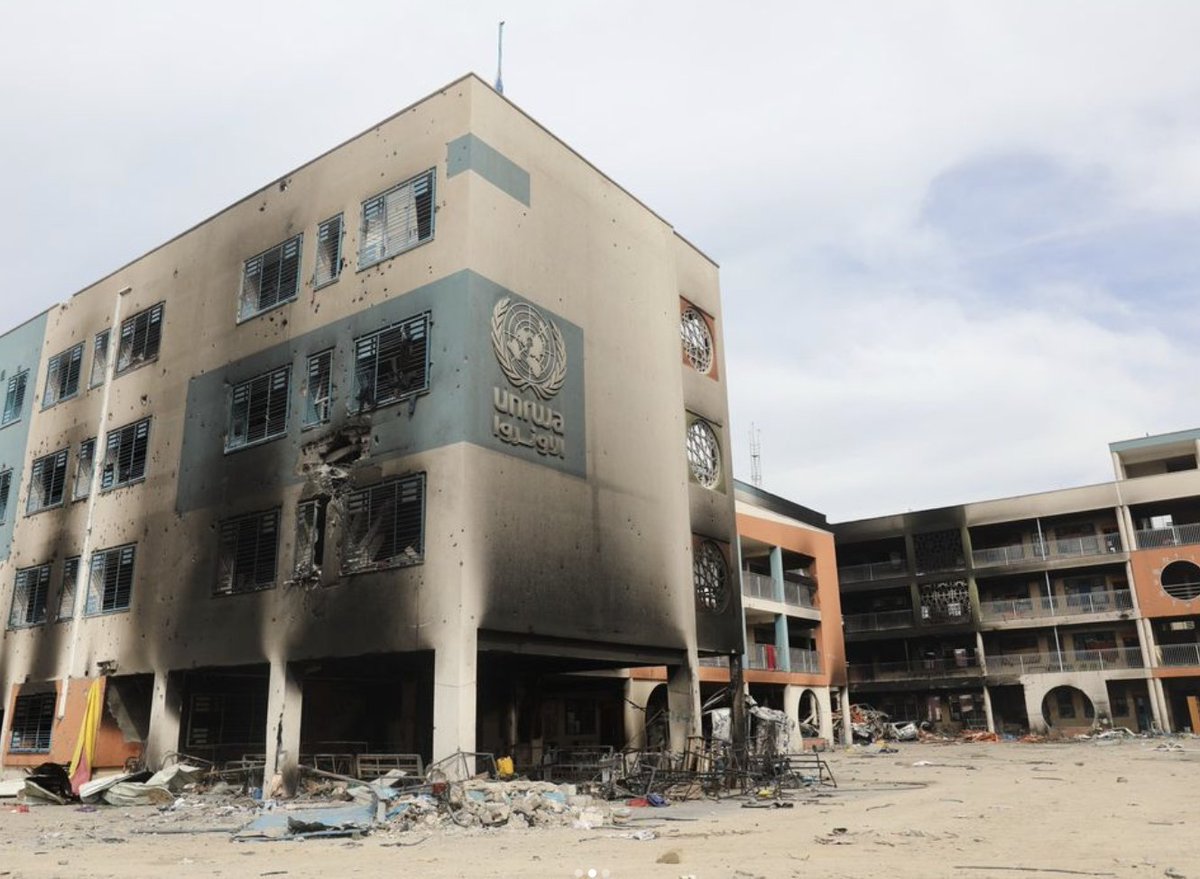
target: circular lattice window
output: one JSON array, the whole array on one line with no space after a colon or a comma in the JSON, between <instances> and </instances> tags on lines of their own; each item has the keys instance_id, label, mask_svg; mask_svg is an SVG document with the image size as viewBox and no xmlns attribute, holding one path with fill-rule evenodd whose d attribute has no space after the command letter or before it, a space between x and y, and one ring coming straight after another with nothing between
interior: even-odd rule
<instances>
[{"instance_id":1,"label":"circular lattice window","mask_svg":"<svg viewBox=\"0 0 1200 879\"><path fill-rule=\"evenodd\" d=\"M1189 561L1173 561L1165 567L1161 573L1160 580L1163 590L1172 597L1180 600L1189 601L1200 597L1200 567Z\"/></svg>"},{"instance_id":2,"label":"circular lattice window","mask_svg":"<svg viewBox=\"0 0 1200 879\"><path fill-rule=\"evenodd\" d=\"M713 488L719 483L721 467L720 449L717 437L712 427L705 421L697 419L687 427L687 454L690 470L697 482L708 488Z\"/></svg>"},{"instance_id":3,"label":"circular lattice window","mask_svg":"<svg viewBox=\"0 0 1200 879\"><path fill-rule=\"evenodd\" d=\"M694 583L697 605L703 610L713 613L720 613L725 610L729 600L729 574L724 555L719 546L711 541L703 541L696 548L694 554Z\"/></svg>"},{"instance_id":4,"label":"circular lattice window","mask_svg":"<svg viewBox=\"0 0 1200 879\"><path fill-rule=\"evenodd\" d=\"M707 374L711 369L713 361L713 339L706 320L696 309L690 307L682 311L680 329L684 351L688 360L697 371Z\"/></svg>"}]
</instances>

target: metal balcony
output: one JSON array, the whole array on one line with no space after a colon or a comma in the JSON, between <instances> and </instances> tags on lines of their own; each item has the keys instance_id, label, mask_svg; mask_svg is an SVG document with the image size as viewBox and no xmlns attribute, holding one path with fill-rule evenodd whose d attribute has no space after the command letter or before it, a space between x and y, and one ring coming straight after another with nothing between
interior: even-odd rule
<instances>
[{"instance_id":1,"label":"metal balcony","mask_svg":"<svg viewBox=\"0 0 1200 879\"><path fill-rule=\"evenodd\" d=\"M1140 530L1135 533L1136 542L1139 549L1147 549L1200 543L1200 524L1192 523L1152 529Z\"/></svg>"},{"instance_id":2,"label":"metal balcony","mask_svg":"<svg viewBox=\"0 0 1200 879\"><path fill-rule=\"evenodd\" d=\"M1170 667L1191 666L1200 666L1200 642L1190 644L1177 644L1161 645L1156 648L1159 665Z\"/></svg>"},{"instance_id":3,"label":"metal balcony","mask_svg":"<svg viewBox=\"0 0 1200 879\"><path fill-rule=\"evenodd\" d=\"M955 658L942 658L866 664L851 663L847 665L848 679L852 682L865 682L919 680L960 677L977 677L983 674L977 658L972 652L964 656Z\"/></svg>"},{"instance_id":4,"label":"metal balcony","mask_svg":"<svg viewBox=\"0 0 1200 879\"><path fill-rule=\"evenodd\" d=\"M844 627L846 632L850 633L899 629L908 628L914 625L914 618L911 610L897 610L848 615L844 615Z\"/></svg>"},{"instance_id":5,"label":"metal balcony","mask_svg":"<svg viewBox=\"0 0 1200 879\"><path fill-rule=\"evenodd\" d=\"M972 563L975 568L1018 565L1038 561L1091 557L1119 553L1123 551L1119 534L1104 534L1070 538L1039 540L1035 537L1031 542L998 547L972 550Z\"/></svg>"},{"instance_id":6,"label":"metal balcony","mask_svg":"<svg viewBox=\"0 0 1200 879\"><path fill-rule=\"evenodd\" d=\"M907 574L907 563L901 559L892 561L854 565L838 568L839 583L844 584L867 582L904 576Z\"/></svg>"},{"instance_id":7,"label":"metal balcony","mask_svg":"<svg viewBox=\"0 0 1200 879\"><path fill-rule=\"evenodd\" d=\"M1109 591L1077 595L980 602L980 617L985 622L1034 619L1057 616L1100 614L1132 610L1133 605L1132 596L1128 590Z\"/></svg>"},{"instance_id":8,"label":"metal balcony","mask_svg":"<svg viewBox=\"0 0 1200 879\"><path fill-rule=\"evenodd\" d=\"M988 675L1017 674L1035 674L1138 669L1144 667L1140 647L1122 647L1108 649L1037 653L989 654L985 657Z\"/></svg>"},{"instance_id":9,"label":"metal balcony","mask_svg":"<svg viewBox=\"0 0 1200 879\"><path fill-rule=\"evenodd\" d=\"M769 576L743 570L742 575L742 591L745 596L771 601L780 601L776 596L774 580ZM793 606L809 608L815 608L815 588L812 584L785 579L783 583L783 603Z\"/></svg>"}]
</instances>

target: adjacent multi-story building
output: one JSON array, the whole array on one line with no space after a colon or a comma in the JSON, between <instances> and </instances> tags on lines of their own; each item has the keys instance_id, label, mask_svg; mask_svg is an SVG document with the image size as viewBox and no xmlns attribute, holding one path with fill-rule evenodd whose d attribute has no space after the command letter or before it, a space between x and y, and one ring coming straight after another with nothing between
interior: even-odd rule
<instances>
[{"instance_id":1,"label":"adjacent multi-story building","mask_svg":"<svg viewBox=\"0 0 1200 879\"><path fill-rule=\"evenodd\" d=\"M1134 729L1200 729L1195 700L1200 696L1200 658L1196 624L1200 617L1200 473L1197 469L1198 430L1111 443L1116 480L1102 484L842 523L835 526L850 684L856 699L886 711L896 720L927 721L945 729L975 728L1006 732L1053 729L1072 731L1102 723Z\"/></svg>"},{"instance_id":2,"label":"adjacent multi-story building","mask_svg":"<svg viewBox=\"0 0 1200 879\"><path fill-rule=\"evenodd\" d=\"M805 745L833 742L835 705L845 721L849 720L841 614L833 533L824 515L740 481L734 482L745 642L742 677L747 692L759 706L783 711L806 736ZM629 728L636 730L636 714L643 711L648 734L634 738L630 744L654 748L668 741L662 719L667 716L667 670L644 668L630 671ZM714 655L700 659L701 702L728 707L720 695L730 687L729 656Z\"/></svg>"},{"instance_id":3,"label":"adjacent multi-story building","mask_svg":"<svg viewBox=\"0 0 1200 879\"><path fill-rule=\"evenodd\" d=\"M314 753L415 752L431 759L478 748L537 760L542 749L564 741L624 742L624 677L583 673L639 666L666 666L674 738L699 730L699 658L742 650L717 266L668 224L479 79L468 75L243 199L0 338L7 393L0 436L0 595L10 614L0 647L4 766L68 759L93 679L106 689L97 765L180 751L208 759L263 761L269 774Z\"/></svg>"}]
</instances>

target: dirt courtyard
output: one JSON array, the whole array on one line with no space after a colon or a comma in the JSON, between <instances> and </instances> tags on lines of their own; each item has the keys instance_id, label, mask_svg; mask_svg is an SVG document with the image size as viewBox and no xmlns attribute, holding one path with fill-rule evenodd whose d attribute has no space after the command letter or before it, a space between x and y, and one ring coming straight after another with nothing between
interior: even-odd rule
<instances>
[{"instance_id":1,"label":"dirt courtyard","mask_svg":"<svg viewBox=\"0 0 1200 879\"><path fill-rule=\"evenodd\" d=\"M794 795L791 808L745 808L741 799L679 803L663 809L634 809L634 820L622 827L380 831L361 838L237 843L221 832L148 835L154 808L32 806L28 813L13 812L13 800L0 802L0 877L323 877L361 876L480 877L570 877L737 879L789 877L845 877L849 879L1031 879L1080 876L1200 879L1200 738L1049 744L900 744L896 754L867 749L828 754L839 788ZM206 814L186 824L210 829L245 822L246 816Z\"/></svg>"}]
</instances>

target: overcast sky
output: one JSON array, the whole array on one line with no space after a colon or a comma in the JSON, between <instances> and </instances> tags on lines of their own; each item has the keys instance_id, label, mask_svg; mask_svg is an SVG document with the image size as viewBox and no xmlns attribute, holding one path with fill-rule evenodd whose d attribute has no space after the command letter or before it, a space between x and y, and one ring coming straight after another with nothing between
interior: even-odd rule
<instances>
[{"instance_id":1,"label":"overcast sky","mask_svg":"<svg viewBox=\"0 0 1200 879\"><path fill-rule=\"evenodd\" d=\"M761 429L764 487L842 520L1110 479L1109 440L1195 427L1200 245L1200 2L757 2L353 2L57 2L5 4L5 45L0 55L0 258L5 266L0 327L12 326L319 153L470 70L494 78L496 21L506 19L505 94L662 215L721 264L735 475L749 479L749 424Z\"/></svg>"}]
</instances>

